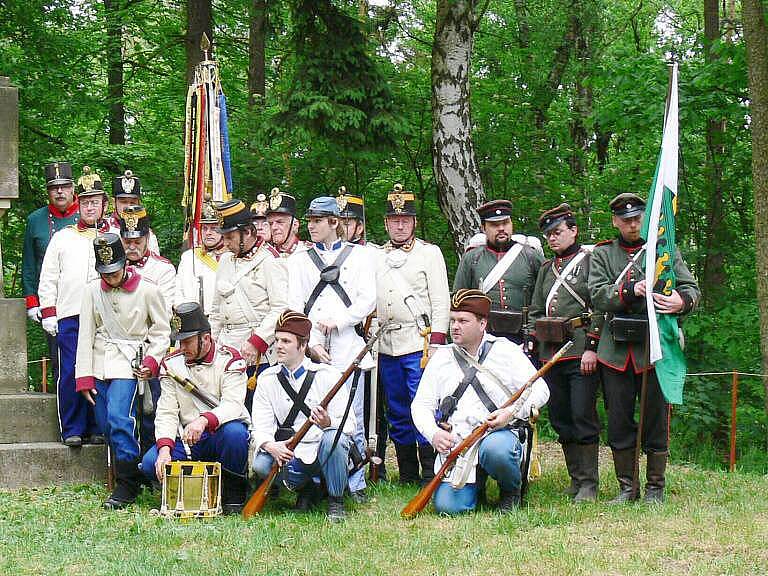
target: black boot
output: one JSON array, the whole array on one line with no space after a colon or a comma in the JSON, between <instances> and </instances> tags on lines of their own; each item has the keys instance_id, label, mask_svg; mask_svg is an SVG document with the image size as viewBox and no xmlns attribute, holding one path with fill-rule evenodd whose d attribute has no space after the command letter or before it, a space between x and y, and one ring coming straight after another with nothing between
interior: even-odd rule
<instances>
[{"instance_id":1,"label":"black boot","mask_svg":"<svg viewBox=\"0 0 768 576\"><path fill-rule=\"evenodd\" d=\"M421 481L423 485L427 484L435 477L434 469L436 453L431 444L425 444L423 445L418 445L418 456L421 467Z\"/></svg>"},{"instance_id":2,"label":"black boot","mask_svg":"<svg viewBox=\"0 0 768 576\"><path fill-rule=\"evenodd\" d=\"M320 491L319 486L312 481L310 481L305 486L298 490L296 502L293 508L298 511L305 512L311 511L317 504L320 498Z\"/></svg>"},{"instance_id":3,"label":"black boot","mask_svg":"<svg viewBox=\"0 0 768 576\"><path fill-rule=\"evenodd\" d=\"M587 445L574 445L578 456L577 480L579 487L577 494L574 497L574 502L593 502L597 501L598 485L598 444L591 444Z\"/></svg>"},{"instance_id":4,"label":"black boot","mask_svg":"<svg viewBox=\"0 0 768 576\"><path fill-rule=\"evenodd\" d=\"M247 478L245 476L236 474L222 469L222 510L225 515L234 514L239 514L242 510L245 504L249 487Z\"/></svg>"},{"instance_id":5,"label":"black boot","mask_svg":"<svg viewBox=\"0 0 768 576\"><path fill-rule=\"evenodd\" d=\"M635 452L634 448L623 450L613 450L613 456L615 472L620 488L619 494L613 499L609 501L609 504L623 504L637 500L638 496L634 492L632 487L635 459Z\"/></svg>"},{"instance_id":6,"label":"black boot","mask_svg":"<svg viewBox=\"0 0 768 576\"><path fill-rule=\"evenodd\" d=\"M568 473L570 478L570 486L564 490L565 494L572 497L576 495L579 489L579 484L576 477L577 463L577 454L576 450L578 445L574 443L567 443L563 442L562 446L566 467Z\"/></svg>"},{"instance_id":7,"label":"black boot","mask_svg":"<svg viewBox=\"0 0 768 576\"><path fill-rule=\"evenodd\" d=\"M144 474L138 469L139 459L129 461L115 461L115 485L112 493L103 504L104 509L121 509L133 503L137 498Z\"/></svg>"},{"instance_id":8,"label":"black boot","mask_svg":"<svg viewBox=\"0 0 768 576\"><path fill-rule=\"evenodd\" d=\"M399 472L399 482L403 484L420 483L419 466L416 444L407 445L401 444L395 444L396 454Z\"/></svg>"},{"instance_id":9,"label":"black boot","mask_svg":"<svg viewBox=\"0 0 768 576\"><path fill-rule=\"evenodd\" d=\"M487 485L488 473L479 465L475 467L476 473L477 506L484 506L488 504L487 493Z\"/></svg>"},{"instance_id":10,"label":"black boot","mask_svg":"<svg viewBox=\"0 0 768 576\"><path fill-rule=\"evenodd\" d=\"M346 515L344 507L344 502L343 497L328 496L328 506L327 519L332 523L339 523L344 521Z\"/></svg>"},{"instance_id":11,"label":"black boot","mask_svg":"<svg viewBox=\"0 0 768 576\"><path fill-rule=\"evenodd\" d=\"M518 508L519 508L521 500L519 491L511 491L501 490L498 505L499 511L503 513L508 513Z\"/></svg>"},{"instance_id":12,"label":"black boot","mask_svg":"<svg viewBox=\"0 0 768 576\"><path fill-rule=\"evenodd\" d=\"M661 504L664 500L665 474L665 470L667 462L667 452L649 452L647 455L647 463L646 476L647 480L645 490L644 502Z\"/></svg>"}]
</instances>

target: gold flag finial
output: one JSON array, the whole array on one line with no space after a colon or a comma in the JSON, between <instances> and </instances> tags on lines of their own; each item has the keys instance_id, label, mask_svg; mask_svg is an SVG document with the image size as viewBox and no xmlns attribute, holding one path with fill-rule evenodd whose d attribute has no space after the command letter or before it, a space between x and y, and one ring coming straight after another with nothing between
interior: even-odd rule
<instances>
[{"instance_id":1,"label":"gold flag finial","mask_svg":"<svg viewBox=\"0 0 768 576\"><path fill-rule=\"evenodd\" d=\"M206 32L203 32L201 38L200 47L204 54L204 61L209 59L208 53L211 48L211 42Z\"/></svg>"}]
</instances>

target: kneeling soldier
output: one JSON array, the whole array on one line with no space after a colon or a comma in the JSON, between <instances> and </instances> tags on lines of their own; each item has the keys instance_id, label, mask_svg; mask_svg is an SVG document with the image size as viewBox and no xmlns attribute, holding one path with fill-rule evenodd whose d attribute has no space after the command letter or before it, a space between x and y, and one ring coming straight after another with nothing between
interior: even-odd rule
<instances>
[{"instance_id":1,"label":"kneeling soldier","mask_svg":"<svg viewBox=\"0 0 768 576\"><path fill-rule=\"evenodd\" d=\"M115 234L107 233L93 240L96 259L95 268L102 278L92 281L86 288L82 302L76 361L76 387L95 408L96 417L102 429L106 431L109 445L115 456L115 489L103 506L109 509L122 508L136 500L142 476L139 470L140 446L137 436L137 408L136 404L137 378L147 379L157 375L158 363L169 346L169 320L163 299L156 285L146 280L134 269L127 265L121 239ZM141 366L133 366L137 350L146 343L146 349Z\"/></svg>"},{"instance_id":2,"label":"kneeling soldier","mask_svg":"<svg viewBox=\"0 0 768 576\"><path fill-rule=\"evenodd\" d=\"M211 335L211 327L199 304L191 302L177 305L172 321L173 331L171 338L179 341L179 350L165 357L161 366L161 394L155 419L156 443L143 458L142 469L149 478L162 480L166 464L173 460L199 460L221 462L223 476L222 505L225 513L238 513L243 507L247 493L247 466L250 418L243 402L246 385L246 364L236 349L216 344ZM205 405L171 377L170 373L189 380L217 405L213 408Z\"/></svg>"},{"instance_id":3,"label":"kneeling soldier","mask_svg":"<svg viewBox=\"0 0 768 576\"><path fill-rule=\"evenodd\" d=\"M348 398L347 390L343 387L333 399L326 410L318 405L343 374L327 364L315 364L305 357L312 324L305 315L287 310L279 318L275 334L277 364L262 372L253 400L254 444L258 451L253 461L253 471L262 479L268 475L275 461L282 465L281 476L282 482L290 491L300 491L296 508L307 510L316 498L319 490L316 480L320 477L324 480L329 496L328 519L334 523L344 519L343 495L347 482L349 452L355 427L354 413L349 413L345 422L344 413ZM308 418L314 425L292 452L285 444Z\"/></svg>"},{"instance_id":4,"label":"kneeling soldier","mask_svg":"<svg viewBox=\"0 0 768 576\"><path fill-rule=\"evenodd\" d=\"M453 478L446 476L433 497L437 512L451 515L473 510L477 505L476 464L496 480L500 489L499 509L506 513L520 504L522 445L516 433L508 425L516 414L530 415L532 408L542 407L550 396L546 384L540 377L533 383L530 394L521 396L518 406L499 409L536 371L520 348L507 339L486 334L486 328L492 300L478 289L461 289L453 296L451 304L451 335L454 344L438 347L426 367L411 407L414 424L421 434L430 441L439 454L435 472L442 466L444 456L485 420L493 430L479 442L479 448L470 461L466 484L456 489L451 484Z\"/></svg>"}]
</instances>

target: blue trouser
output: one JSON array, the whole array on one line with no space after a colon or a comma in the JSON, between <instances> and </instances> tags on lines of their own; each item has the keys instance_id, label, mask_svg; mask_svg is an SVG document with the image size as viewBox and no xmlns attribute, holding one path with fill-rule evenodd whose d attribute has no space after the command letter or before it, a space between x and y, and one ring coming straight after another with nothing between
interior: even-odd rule
<instances>
[{"instance_id":1,"label":"blue trouser","mask_svg":"<svg viewBox=\"0 0 768 576\"><path fill-rule=\"evenodd\" d=\"M150 414L142 414L140 434L142 453L155 443L155 427L154 422L157 405L161 391L161 387L159 378L151 378L146 381L144 395L151 394L153 410Z\"/></svg>"},{"instance_id":2,"label":"blue trouser","mask_svg":"<svg viewBox=\"0 0 768 576\"><path fill-rule=\"evenodd\" d=\"M58 363L59 367L57 385L57 399L60 429L62 439L74 436L84 436L100 433L104 426L98 426L91 405L75 387L75 366L79 328L79 316L72 316L58 320L58 333L56 337L56 342L58 349Z\"/></svg>"},{"instance_id":3,"label":"blue trouser","mask_svg":"<svg viewBox=\"0 0 768 576\"><path fill-rule=\"evenodd\" d=\"M246 424L239 420L234 420L219 426L215 432L203 432L199 441L190 447L191 459L187 456L183 443L177 438L171 453L172 461L188 460L220 462L223 470L241 476L245 476L247 464L249 440L249 433ZM147 451L142 460L141 469L150 480L156 480L155 467L158 456L158 446L154 446Z\"/></svg>"},{"instance_id":4,"label":"blue trouser","mask_svg":"<svg viewBox=\"0 0 768 576\"><path fill-rule=\"evenodd\" d=\"M365 457L367 446L367 441L365 433L364 408L364 373L361 371L352 374L345 384L348 392L351 393L354 379L357 378L356 388L352 403L351 410L354 415L356 422L356 426L352 438L358 450L361 457ZM366 488L365 473L365 468L361 468L349 476L348 483L350 491L358 491Z\"/></svg>"},{"instance_id":5,"label":"blue trouser","mask_svg":"<svg viewBox=\"0 0 768 576\"><path fill-rule=\"evenodd\" d=\"M328 428L323 431L316 458L311 464L306 464L295 457L282 468L278 477L286 487L293 491L299 490L309 482L321 476L325 481L329 496L341 497L347 485L347 468L351 438L346 434L341 434L334 450L330 452L337 429ZM266 478L269 474L274 462L274 458L264 450L259 450L252 464L253 472L260 478Z\"/></svg>"},{"instance_id":6,"label":"blue trouser","mask_svg":"<svg viewBox=\"0 0 768 576\"><path fill-rule=\"evenodd\" d=\"M480 442L479 451L479 465L498 483L500 490L519 493L522 479L521 470L522 445L515 433L508 429L493 431ZM441 483L434 495L434 506L438 513L453 515L473 510L477 503L477 486L474 482L459 489L454 489L448 481Z\"/></svg>"},{"instance_id":7,"label":"blue trouser","mask_svg":"<svg viewBox=\"0 0 768 576\"><path fill-rule=\"evenodd\" d=\"M379 354L379 378L385 392L387 408L387 417L390 425L389 436L395 444L410 445L417 443L421 445L429 444L429 441L419 434L414 425L411 414L411 404L416 393L423 370L420 366L422 351L400 356L391 356L384 354Z\"/></svg>"},{"instance_id":8,"label":"blue trouser","mask_svg":"<svg viewBox=\"0 0 768 576\"><path fill-rule=\"evenodd\" d=\"M96 380L96 400L95 412L97 421L105 433L117 461L131 462L137 460L140 455L140 447L137 438L136 401L137 380L117 378L105 381Z\"/></svg>"}]
</instances>

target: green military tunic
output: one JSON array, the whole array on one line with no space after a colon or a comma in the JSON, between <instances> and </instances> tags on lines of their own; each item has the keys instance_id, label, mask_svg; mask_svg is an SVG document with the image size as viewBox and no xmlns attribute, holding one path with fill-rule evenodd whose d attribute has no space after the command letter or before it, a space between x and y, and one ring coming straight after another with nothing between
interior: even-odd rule
<instances>
[{"instance_id":1,"label":"green military tunic","mask_svg":"<svg viewBox=\"0 0 768 576\"><path fill-rule=\"evenodd\" d=\"M597 243L591 257L588 285L594 309L605 313L604 327L598 348L598 362L620 371L627 369L631 360L635 372L642 372L646 366L644 343L615 342L611 329L611 321L616 314L638 314L647 315L645 297L634 296L634 284L645 278L644 266L645 256L644 250L638 255L644 245L642 241L631 245L621 239L616 239ZM678 251L676 251L673 266L677 284L676 289L683 300L685 306L678 316L683 316L695 308L700 298L700 291L694 277L688 269ZM634 263L627 267L634 257Z\"/></svg>"},{"instance_id":2,"label":"green military tunic","mask_svg":"<svg viewBox=\"0 0 768 576\"><path fill-rule=\"evenodd\" d=\"M543 262L543 256L534 248L528 245L524 245L520 253L498 282L487 293L492 302L492 310L521 311L523 307L529 304L535 284L538 271ZM454 281L453 290L467 288L478 289L483 280L495 266L505 255L506 251L497 251L486 245L472 249L464 254L459 263Z\"/></svg>"},{"instance_id":3,"label":"green military tunic","mask_svg":"<svg viewBox=\"0 0 768 576\"><path fill-rule=\"evenodd\" d=\"M588 251L570 271L551 299L547 309L546 302L549 294L557 280L577 255L587 250L575 243L562 254L544 262L538 273L529 314L529 333L535 336L535 320L545 317L577 318L583 313L592 311L588 285L590 262L590 255ZM574 344L560 361L580 358L585 349L596 350L602 327L603 315L595 313L588 324L573 330L571 337ZM539 358L544 361L550 359L564 343L539 342ZM583 300L584 305L576 299L565 285L566 284Z\"/></svg>"}]
</instances>

